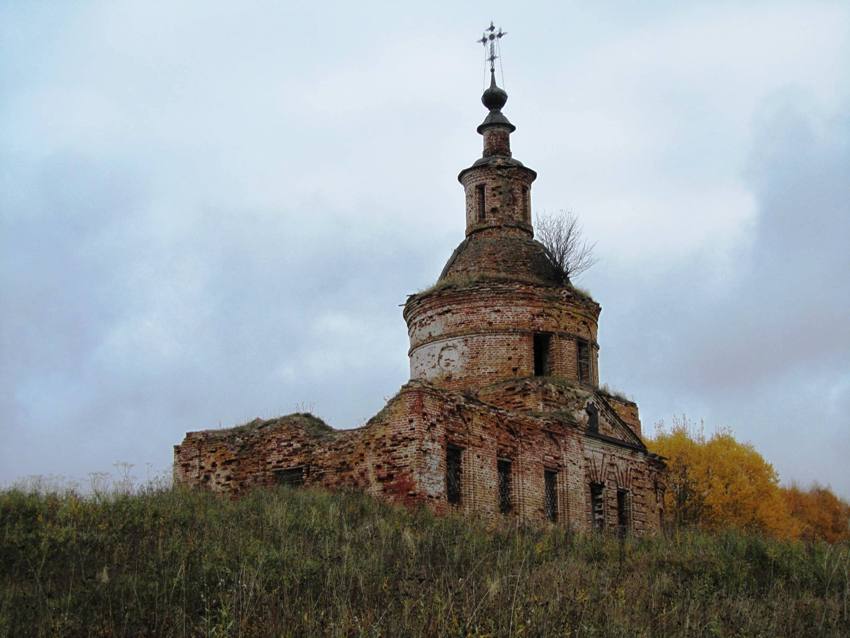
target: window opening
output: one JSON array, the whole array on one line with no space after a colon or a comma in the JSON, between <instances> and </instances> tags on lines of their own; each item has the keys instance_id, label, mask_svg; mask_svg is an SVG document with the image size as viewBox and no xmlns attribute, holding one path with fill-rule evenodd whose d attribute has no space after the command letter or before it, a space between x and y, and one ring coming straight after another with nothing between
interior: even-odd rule
<instances>
[{"instance_id":1,"label":"window opening","mask_svg":"<svg viewBox=\"0 0 850 638\"><path fill-rule=\"evenodd\" d=\"M304 466L299 467L282 469L274 471L274 475L277 483L279 485L290 487L299 487L304 485Z\"/></svg>"},{"instance_id":2,"label":"window opening","mask_svg":"<svg viewBox=\"0 0 850 638\"><path fill-rule=\"evenodd\" d=\"M554 470L544 470L545 498L545 511L547 519L553 522L557 521L558 517L557 484L557 479L558 473Z\"/></svg>"},{"instance_id":3,"label":"window opening","mask_svg":"<svg viewBox=\"0 0 850 638\"><path fill-rule=\"evenodd\" d=\"M527 186L523 186L521 190L522 196L522 208L523 218L526 222L530 220L529 207L529 190Z\"/></svg>"},{"instance_id":4,"label":"window opening","mask_svg":"<svg viewBox=\"0 0 850 638\"><path fill-rule=\"evenodd\" d=\"M588 423L587 427L588 431L597 433L599 429L598 409L593 402L587 404L586 408L586 412L588 416Z\"/></svg>"},{"instance_id":5,"label":"window opening","mask_svg":"<svg viewBox=\"0 0 850 638\"><path fill-rule=\"evenodd\" d=\"M485 198L485 185L481 184L476 186L476 197L478 216L478 221L484 221L486 217Z\"/></svg>"},{"instance_id":6,"label":"window opening","mask_svg":"<svg viewBox=\"0 0 850 638\"><path fill-rule=\"evenodd\" d=\"M590 344L586 341L579 339L577 342L577 362L579 382L584 383L591 383L590 368Z\"/></svg>"},{"instance_id":7,"label":"window opening","mask_svg":"<svg viewBox=\"0 0 850 638\"><path fill-rule=\"evenodd\" d=\"M462 449L452 445L448 445L446 453L446 493L448 502L454 504L460 503L461 497Z\"/></svg>"},{"instance_id":8,"label":"window opening","mask_svg":"<svg viewBox=\"0 0 850 638\"><path fill-rule=\"evenodd\" d=\"M497 461L499 496L499 509L501 513L509 513L512 509L512 492L511 477L512 463L508 460L501 459Z\"/></svg>"},{"instance_id":9,"label":"window opening","mask_svg":"<svg viewBox=\"0 0 850 638\"><path fill-rule=\"evenodd\" d=\"M534 376L545 376L549 371L549 355L551 340L551 334L538 333L534 335Z\"/></svg>"},{"instance_id":10,"label":"window opening","mask_svg":"<svg viewBox=\"0 0 850 638\"><path fill-rule=\"evenodd\" d=\"M622 489L617 489L617 512L618 532L622 537L629 533L631 518L630 505L630 494L628 490Z\"/></svg>"},{"instance_id":11,"label":"window opening","mask_svg":"<svg viewBox=\"0 0 850 638\"><path fill-rule=\"evenodd\" d=\"M605 526L604 497L604 485L600 483L590 483L592 526L593 530L598 531L603 531Z\"/></svg>"}]
</instances>

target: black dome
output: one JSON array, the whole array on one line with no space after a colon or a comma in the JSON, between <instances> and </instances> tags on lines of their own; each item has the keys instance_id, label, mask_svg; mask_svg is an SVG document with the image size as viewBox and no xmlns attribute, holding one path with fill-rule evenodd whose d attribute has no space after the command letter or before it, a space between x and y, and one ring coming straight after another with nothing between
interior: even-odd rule
<instances>
[{"instance_id":1,"label":"black dome","mask_svg":"<svg viewBox=\"0 0 850 638\"><path fill-rule=\"evenodd\" d=\"M484 106L490 110L500 110L505 104L508 98L507 93L501 88L496 85L495 82L491 82L491 86L484 91L481 100Z\"/></svg>"}]
</instances>

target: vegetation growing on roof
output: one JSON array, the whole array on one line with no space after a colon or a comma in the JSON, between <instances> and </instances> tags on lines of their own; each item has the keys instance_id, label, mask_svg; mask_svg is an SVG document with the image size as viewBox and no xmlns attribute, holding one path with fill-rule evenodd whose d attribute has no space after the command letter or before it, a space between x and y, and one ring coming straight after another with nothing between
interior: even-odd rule
<instances>
[{"instance_id":1,"label":"vegetation growing on roof","mask_svg":"<svg viewBox=\"0 0 850 638\"><path fill-rule=\"evenodd\" d=\"M333 434L339 432L326 423L320 418L308 412L292 414L281 418L289 420L302 427L310 434L314 436L324 436Z\"/></svg>"},{"instance_id":2,"label":"vegetation growing on roof","mask_svg":"<svg viewBox=\"0 0 850 638\"><path fill-rule=\"evenodd\" d=\"M596 263L598 259L593 255L595 243L591 244L583 238L583 231L576 215L569 211L561 211L557 214L538 214L535 221L536 233L539 242L545 247L547 257L565 282L569 282L584 273Z\"/></svg>"},{"instance_id":3,"label":"vegetation growing on roof","mask_svg":"<svg viewBox=\"0 0 850 638\"><path fill-rule=\"evenodd\" d=\"M364 427L372 424L372 423L384 420L389 413L396 400L406 388L406 386L402 386L402 388L391 397L387 399L380 411L370 418L364 425Z\"/></svg>"},{"instance_id":4,"label":"vegetation growing on roof","mask_svg":"<svg viewBox=\"0 0 850 638\"><path fill-rule=\"evenodd\" d=\"M248 436L259 431L276 425L287 424L300 426L313 436L325 436L338 432L318 417L309 412L291 414L271 419L264 419L256 418L246 423L229 428L202 431L209 438L229 438L240 435Z\"/></svg>"},{"instance_id":5,"label":"vegetation growing on roof","mask_svg":"<svg viewBox=\"0 0 850 638\"><path fill-rule=\"evenodd\" d=\"M633 399L621 391L610 387L607 383L603 383L598 387L599 392L604 396L610 397L626 403L635 403Z\"/></svg>"},{"instance_id":6,"label":"vegetation growing on roof","mask_svg":"<svg viewBox=\"0 0 850 638\"><path fill-rule=\"evenodd\" d=\"M460 290L472 287L476 285L491 283L522 283L549 287L554 291L568 289L578 297L588 301L594 301L589 292L568 282L563 284L555 285L540 279L513 274L493 273L482 273L474 275L450 276L440 280L430 286L408 296L407 302L439 291L456 289ZM557 300L561 298L553 297Z\"/></svg>"}]
</instances>

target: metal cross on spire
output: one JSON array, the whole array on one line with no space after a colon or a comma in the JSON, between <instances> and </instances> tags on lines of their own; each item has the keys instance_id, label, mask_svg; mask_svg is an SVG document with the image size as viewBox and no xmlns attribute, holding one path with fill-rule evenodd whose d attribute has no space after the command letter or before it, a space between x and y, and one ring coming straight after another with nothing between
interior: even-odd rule
<instances>
[{"instance_id":1,"label":"metal cross on spire","mask_svg":"<svg viewBox=\"0 0 850 638\"><path fill-rule=\"evenodd\" d=\"M485 29L481 39L477 41L483 45L485 49L485 54L490 53L484 60L490 63L490 67L491 77L495 72L495 60L500 57L496 52L498 41L508 33L503 31L499 27L498 31L491 20L489 27Z\"/></svg>"}]
</instances>

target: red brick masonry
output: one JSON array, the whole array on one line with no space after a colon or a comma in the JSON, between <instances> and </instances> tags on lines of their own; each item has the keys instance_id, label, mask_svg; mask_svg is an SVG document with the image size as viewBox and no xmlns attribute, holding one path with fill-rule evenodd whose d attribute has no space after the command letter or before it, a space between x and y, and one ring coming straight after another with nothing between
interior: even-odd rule
<instances>
[{"instance_id":1,"label":"red brick masonry","mask_svg":"<svg viewBox=\"0 0 850 638\"><path fill-rule=\"evenodd\" d=\"M657 530L660 516L663 462L647 454L638 438L617 415L619 409L632 407L582 387L540 379L526 379L511 386L509 394L517 405L539 403L547 397L561 397L562 407L572 404L580 409L535 414L503 409L465 394L412 380L366 426L352 430L333 430L312 416L299 414L268 421L257 420L236 428L188 433L182 444L175 447L175 480L237 495L250 487L277 484L280 470L302 469L304 484L331 488L356 487L393 502L411 505L423 503L439 513L454 507L473 515L498 516L497 458L512 461L512 511L508 514L529 521L545 521L544 470L557 471L557 524L583 530L591 529L591 482L605 485L605 525L612 530L617 524L617 489L629 492L629 529L636 534ZM462 449L460 504L450 506L446 498L446 445L454 445ZM598 434L588 433L585 406L588 399L600 407Z\"/></svg>"}]
</instances>

